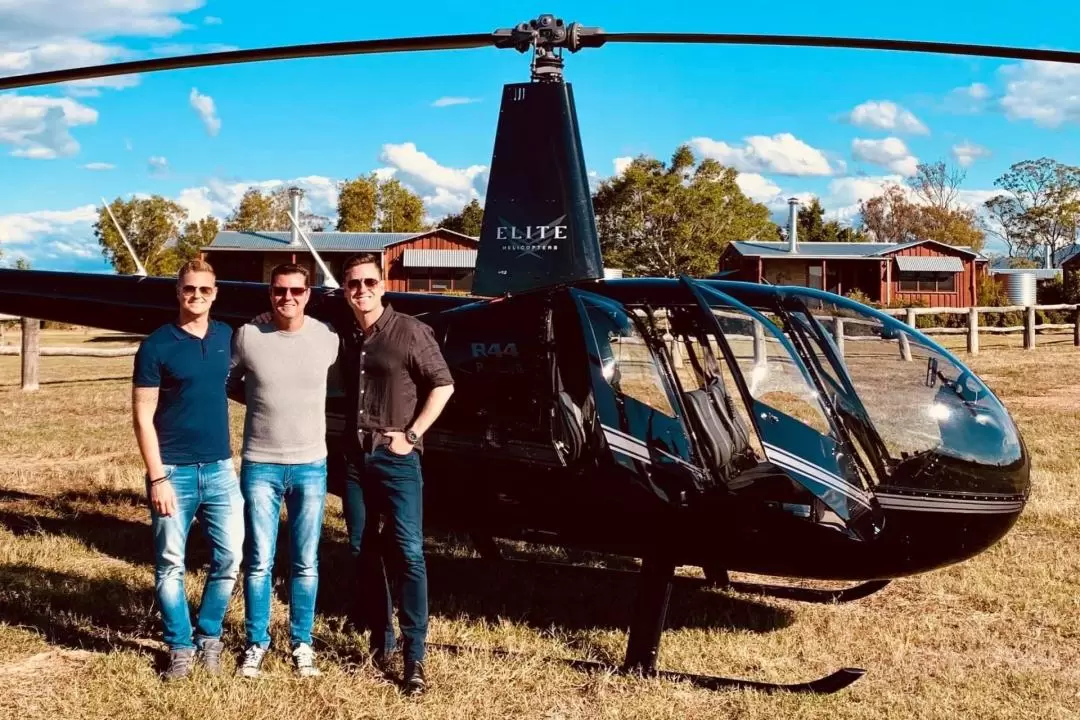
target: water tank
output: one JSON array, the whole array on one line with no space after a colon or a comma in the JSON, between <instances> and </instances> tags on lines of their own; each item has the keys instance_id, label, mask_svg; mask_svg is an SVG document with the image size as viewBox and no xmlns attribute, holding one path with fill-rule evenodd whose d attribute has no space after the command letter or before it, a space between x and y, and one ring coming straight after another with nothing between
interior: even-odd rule
<instances>
[{"instance_id":1,"label":"water tank","mask_svg":"<svg viewBox=\"0 0 1080 720\"><path fill-rule=\"evenodd\" d=\"M623 269L619 268L604 268L604 279L618 279L623 277Z\"/></svg>"},{"instance_id":2,"label":"water tank","mask_svg":"<svg viewBox=\"0 0 1080 720\"><path fill-rule=\"evenodd\" d=\"M1034 272L1017 271L1005 275L1005 286L1008 302L1012 305L1030 306L1036 304L1037 291L1036 276Z\"/></svg>"}]
</instances>

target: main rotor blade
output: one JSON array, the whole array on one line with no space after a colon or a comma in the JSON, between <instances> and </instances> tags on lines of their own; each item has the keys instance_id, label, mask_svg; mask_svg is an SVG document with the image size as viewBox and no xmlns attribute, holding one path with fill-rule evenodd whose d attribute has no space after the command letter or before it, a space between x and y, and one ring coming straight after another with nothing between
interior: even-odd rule
<instances>
[{"instance_id":1,"label":"main rotor blade","mask_svg":"<svg viewBox=\"0 0 1080 720\"><path fill-rule=\"evenodd\" d=\"M636 43L780 45L831 48L870 49L980 56L1080 64L1080 52L955 43L861 38L779 35L696 33L599 33L583 40L584 46L598 46L613 42Z\"/></svg>"},{"instance_id":2,"label":"main rotor blade","mask_svg":"<svg viewBox=\"0 0 1080 720\"><path fill-rule=\"evenodd\" d=\"M477 48L492 45L499 39L492 33L469 34L323 43L195 54L109 64L4 77L0 77L0 90L118 75L272 60L318 57L326 56Z\"/></svg>"}]
</instances>

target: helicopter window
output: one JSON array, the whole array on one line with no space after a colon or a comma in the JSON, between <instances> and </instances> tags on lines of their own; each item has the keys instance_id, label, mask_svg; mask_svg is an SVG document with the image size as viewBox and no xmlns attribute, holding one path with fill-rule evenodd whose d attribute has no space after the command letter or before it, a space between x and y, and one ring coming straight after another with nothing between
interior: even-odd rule
<instances>
[{"instance_id":1,"label":"helicopter window","mask_svg":"<svg viewBox=\"0 0 1080 720\"><path fill-rule=\"evenodd\" d=\"M672 418L677 417L666 391L651 351L638 329L625 315L615 314L601 307L587 304L586 311L601 358L603 378L620 394L633 399Z\"/></svg>"},{"instance_id":2,"label":"helicopter window","mask_svg":"<svg viewBox=\"0 0 1080 720\"><path fill-rule=\"evenodd\" d=\"M886 451L894 460L932 450L964 459L996 465L1016 461L1022 454L1015 426L1000 403L976 377L931 341L892 318L884 319L860 308L853 303L849 306L810 296L801 298L819 323L833 332L836 318L843 319L843 365Z\"/></svg>"},{"instance_id":3,"label":"helicopter window","mask_svg":"<svg viewBox=\"0 0 1080 720\"><path fill-rule=\"evenodd\" d=\"M800 421L823 435L831 435L831 427L822 409L819 394L808 382L796 360L791 357L773 327L768 327L737 309L713 307L713 311L735 356L750 392L754 398Z\"/></svg>"}]
</instances>

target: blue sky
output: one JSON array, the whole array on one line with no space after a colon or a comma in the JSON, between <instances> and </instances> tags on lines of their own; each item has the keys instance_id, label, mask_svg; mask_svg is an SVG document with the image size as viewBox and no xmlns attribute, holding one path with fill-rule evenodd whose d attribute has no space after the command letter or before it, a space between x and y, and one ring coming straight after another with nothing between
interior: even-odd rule
<instances>
[{"instance_id":1,"label":"blue sky","mask_svg":"<svg viewBox=\"0 0 1080 720\"><path fill-rule=\"evenodd\" d=\"M89 227L101 198L156 192L177 200L195 217L227 214L247 186L299 182L310 210L332 215L337 181L375 170L398 177L424 197L432 218L456 210L473 196L482 200L502 84L528 80L528 57L511 51L479 50L329 58L176 71L109 80L94 86L49 86L0 94L0 262L26 257L40 269L107 270ZM855 221L858 201L874 195L885 181L902 181L918 161L946 160L966 168L963 200L976 205L994 193L993 183L1013 162L1045 156L1080 165L1080 67L885 52L725 46L611 45L567 57L567 77L574 86L587 164L595 179L611 176L625 159L643 152L666 159L680 142L738 169L744 191L783 214L786 197L818 195L832 217ZM556 7L514 2L479 4L314 2L191 0L37 0L33 3L0 1L0 75L160 55L366 38L484 32L548 13L610 31L694 31L867 36L1078 49L1070 1L1011 3L905 8L852 2L767 4L566 2Z\"/></svg>"}]
</instances>

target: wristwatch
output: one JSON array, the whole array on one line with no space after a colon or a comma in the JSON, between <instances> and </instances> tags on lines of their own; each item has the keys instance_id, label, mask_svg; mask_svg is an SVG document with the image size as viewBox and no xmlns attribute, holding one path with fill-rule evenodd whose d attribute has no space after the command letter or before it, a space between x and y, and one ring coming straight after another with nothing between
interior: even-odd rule
<instances>
[{"instance_id":1,"label":"wristwatch","mask_svg":"<svg viewBox=\"0 0 1080 720\"><path fill-rule=\"evenodd\" d=\"M419 439L419 437L416 432L411 429L407 429L405 432L405 438L411 445L416 445Z\"/></svg>"}]
</instances>

